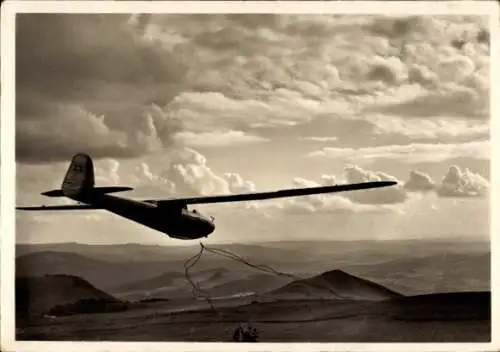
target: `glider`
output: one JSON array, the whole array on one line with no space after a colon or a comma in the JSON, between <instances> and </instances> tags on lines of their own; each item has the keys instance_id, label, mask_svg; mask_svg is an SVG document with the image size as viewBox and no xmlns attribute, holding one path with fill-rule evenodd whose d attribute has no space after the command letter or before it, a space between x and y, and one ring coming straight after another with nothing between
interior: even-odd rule
<instances>
[{"instance_id":1,"label":"glider","mask_svg":"<svg viewBox=\"0 0 500 352\"><path fill-rule=\"evenodd\" d=\"M60 189L40 193L48 197L66 197L79 203L71 205L15 207L19 210L32 211L59 211L82 210L105 210L177 239L190 240L207 237L215 230L214 217L206 216L195 210L189 210L187 205L200 204L262 200L270 199L359 190L391 186L398 183L393 181L379 181L304 188L287 189L267 192L221 195L182 198L162 199L136 200L110 195L113 193L133 190L133 188L120 186L103 187L95 186L93 159L88 155L81 152L73 156Z\"/></svg>"}]
</instances>

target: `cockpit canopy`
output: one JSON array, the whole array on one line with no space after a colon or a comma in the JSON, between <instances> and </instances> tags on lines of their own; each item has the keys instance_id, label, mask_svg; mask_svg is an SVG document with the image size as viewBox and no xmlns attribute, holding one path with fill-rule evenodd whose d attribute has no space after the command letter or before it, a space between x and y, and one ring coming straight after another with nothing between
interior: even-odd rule
<instances>
[{"instance_id":1,"label":"cockpit canopy","mask_svg":"<svg viewBox=\"0 0 500 352\"><path fill-rule=\"evenodd\" d=\"M199 216L206 217L202 215L198 210L194 209L193 209L189 211L193 214L195 214ZM209 217L212 222L215 222L215 217L211 215L210 216L209 214L208 219Z\"/></svg>"},{"instance_id":2,"label":"cockpit canopy","mask_svg":"<svg viewBox=\"0 0 500 352\"><path fill-rule=\"evenodd\" d=\"M163 209L172 209L187 210L187 205L183 203L174 202L157 200L147 200L146 203L155 204L158 208Z\"/></svg>"}]
</instances>

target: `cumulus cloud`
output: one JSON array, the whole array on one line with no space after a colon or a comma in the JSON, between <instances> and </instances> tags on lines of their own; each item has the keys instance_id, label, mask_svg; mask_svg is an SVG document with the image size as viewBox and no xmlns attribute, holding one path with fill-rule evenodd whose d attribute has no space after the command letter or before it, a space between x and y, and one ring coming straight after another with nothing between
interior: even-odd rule
<instances>
[{"instance_id":1,"label":"cumulus cloud","mask_svg":"<svg viewBox=\"0 0 500 352\"><path fill-rule=\"evenodd\" d=\"M407 163L432 162L440 162L455 158L462 157L481 159L490 159L490 151L489 140L457 144L446 144L442 143L436 144L423 144L419 143L403 145L389 145L377 147L353 148L338 148L328 147L321 150L309 153L307 157L315 157L341 158L352 161L362 161L378 159L385 159Z\"/></svg>"},{"instance_id":2,"label":"cumulus cloud","mask_svg":"<svg viewBox=\"0 0 500 352\"><path fill-rule=\"evenodd\" d=\"M239 174L235 173L226 173L225 172L224 177L228 183L229 189L230 189L232 193L246 193L255 192L255 185L252 181L244 180Z\"/></svg>"},{"instance_id":3,"label":"cumulus cloud","mask_svg":"<svg viewBox=\"0 0 500 352\"><path fill-rule=\"evenodd\" d=\"M406 191L399 185L378 189L328 194L312 195L286 199L262 208L267 209L276 207L288 213L298 214L311 213L353 213L364 212L377 213L391 211L400 212L399 206L406 201L409 197ZM395 177L382 172L377 172L366 170L354 165L351 165L345 168L343 179L339 178L334 175L322 175L320 183L315 181L298 177L293 179L293 187L301 188L314 187L347 183L353 183L386 180L393 180L398 181Z\"/></svg>"},{"instance_id":4,"label":"cumulus cloud","mask_svg":"<svg viewBox=\"0 0 500 352\"><path fill-rule=\"evenodd\" d=\"M171 134L179 129L178 121L171 119L161 106L169 102L179 91L185 71L183 65L166 49L157 43L145 37L140 29L127 22L128 16L121 15L41 14L21 14L17 20L16 51L16 154L19 161L65 160L76 151L89 151L96 157L117 157L136 156L156 150L171 143Z\"/></svg>"},{"instance_id":5,"label":"cumulus cloud","mask_svg":"<svg viewBox=\"0 0 500 352\"><path fill-rule=\"evenodd\" d=\"M431 191L436 189L436 186L431 176L424 173L413 169L410 173L409 180L405 183L404 188L410 191Z\"/></svg>"},{"instance_id":6,"label":"cumulus cloud","mask_svg":"<svg viewBox=\"0 0 500 352\"><path fill-rule=\"evenodd\" d=\"M137 179L142 180L151 187L158 187L169 194L179 196L195 196L251 192L255 190L255 185L250 181L246 180L238 173L230 172L220 175L213 171L209 166L207 159L204 155L193 149L187 148L172 150L166 162L157 173L151 171L149 165L143 162L135 167L135 174Z\"/></svg>"},{"instance_id":7,"label":"cumulus cloud","mask_svg":"<svg viewBox=\"0 0 500 352\"><path fill-rule=\"evenodd\" d=\"M489 190L489 183L485 178L478 174L473 172L468 169L462 170L457 166L451 166L448 172L437 189L438 194L443 197L481 197L486 195Z\"/></svg>"},{"instance_id":8,"label":"cumulus cloud","mask_svg":"<svg viewBox=\"0 0 500 352\"><path fill-rule=\"evenodd\" d=\"M339 211L373 211L388 210L377 206L403 203L409 200L411 192L435 192L442 197L482 197L489 192L489 183L483 176L468 169L463 170L457 166L451 166L440 184L436 183L430 175L417 170L411 170L407 181L403 183L395 177L384 172L367 170L355 165L348 165L344 170L344 178L329 174L322 175L319 182L299 177L294 178L292 186L301 188L348 183L355 183L386 180L399 182L397 185L385 188L333 194L314 195L285 199L263 206L251 203L244 204L256 209L263 209L276 207L294 212ZM138 161L133 168L133 173L126 171L120 172L120 161L112 159L104 159L96 162L95 174L97 183L107 185L133 184L142 196L156 197L160 193L166 196L193 196L257 192L255 183L244 178L236 172L216 173L209 167L209 163L204 155L192 149L184 148L172 152L168 159L168 163L163 165L159 172L153 172L147 163ZM59 180L52 180L55 186Z\"/></svg>"},{"instance_id":9,"label":"cumulus cloud","mask_svg":"<svg viewBox=\"0 0 500 352\"><path fill-rule=\"evenodd\" d=\"M345 168L346 181L349 183L355 183L377 181L394 181L399 183L393 186L378 189L364 190L346 193L346 197L352 201L363 204L391 204L404 202L408 197L407 193L400 183L398 179L391 175L378 171L367 170L355 165L350 165Z\"/></svg>"},{"instance_id":10,"label":"cumulus cloud","mask_svg":"<svg viewBox=\"0 0 500 352\"><path fill-rule=\"evenodd\" d=\"M161 194L170 195L174 195L177 190L175 183L170 180L162 175L159 175L151 171L149 165L144 162L140 162L139 164L134 167L133 177L137 192L143 196L157 197Z\"/></svg>"},{"instance_id":11,"label":"cumulus cloud","mask_svg":"<svg viewBox=\"0 0 500 352\"><path fill-rule=\"evenodd\" d=\"M394 210L384 204L372 204L369 202L361 203L354 200L344 194L323 194L321 195L314 195L285 199L277 203L264 208L264 209L275 208L280 209L286 213L295 214L318 213L340 213L377 212L382 212ZM316 187L323 185L331 185L336 184L336 177L333 175L323 175L321 183L301 178L293 178L293 187L299 188Z\"/></svg>"},{"instance_id":12,"label":"cumulus cloud","mask_svg":"<svg viewBox=\"0 0 500 352\"><path fill-rule=\"evenodd\" d=\"M105 159L99 161L94 167L95 183L101 185L107 184L110 185L119 185L121 180L120 179L119 171L120 165L119 161L112 159Z\"/></svg>"},{"instance_id":13,"label":"cumulus cloud","mask_svg":"<svg viewBox=\"0 0 500 352\"><path fill-rule=\"evenodd\" d=\"M438 196L445 197L482 197L488 194L489 190L489 182L482 176L478 173L475 173L466 167L463 171L459 166L453 165L449 167L447 174L443 178L441 183L436 183L429 174L415 170L411 171L408 181L405 183L404 188L411 192L426 192L435 191Z\"/></svg>"},{"instance_id":14,"label":"cumulus cloud","mask_svg":"<svg viewBox=\"0 0 500 352\"><path fill-rule=\"evenodd\" d=\"M139 159L120 160L107 158L94 161L96 185L117 185L134 187L133 197L145 198L180 197L253 192L256 185L235 172L227 172L219 175L211 169L205 156L197 151L189 148L177 148L172 150L159 159L155 158L150 162ZM47 184L52 181L53 188L59 188L68 164L64 163L58 163L58 168L52 167L49 173L46 166L34 165L22 165L21 176L18 180L18 185L22 185L21 194L25 195L27 190L36 194L48 188ZM32 182L34 172L45 168L44 177L35 186L27 188Z\"/></svg>"}]
</instances>

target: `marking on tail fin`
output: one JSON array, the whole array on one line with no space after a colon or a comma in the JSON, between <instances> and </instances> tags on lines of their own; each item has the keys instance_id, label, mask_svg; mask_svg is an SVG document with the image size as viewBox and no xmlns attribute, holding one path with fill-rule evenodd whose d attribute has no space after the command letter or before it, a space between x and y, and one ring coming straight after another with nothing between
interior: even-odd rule
<instances>
[{"instance_id":1,"label":"marking on tail fin","mask_svg":"<svg viewBox=\"0 0 500 352\"><path fill-rule=\"evenodd\" d=\"M78 198L85 195L85 194L93 189L95 182L93 161L89 155L82 153L78 153L73 156L61 187L62 193L69 198Z\"/></svg>"}]
</instances>

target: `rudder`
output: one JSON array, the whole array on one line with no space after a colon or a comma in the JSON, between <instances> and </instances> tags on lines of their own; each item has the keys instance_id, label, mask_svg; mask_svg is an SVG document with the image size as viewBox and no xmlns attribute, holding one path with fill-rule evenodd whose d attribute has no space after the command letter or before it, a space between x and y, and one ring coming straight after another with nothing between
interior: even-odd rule
<instances>
[{"instance_id":1,"label":"rudder","mask_svg":"<svg viewBox=\"0 0 500 352\"><path fill-rule=\"evenodd\" d=\"M61 187L62 192L67 198L77 199L89 193L94 187L95 182L93 161L89 155L82 153L78 153L73 156L69 167L67 171Z\"/></svg>"}]
</instances>

